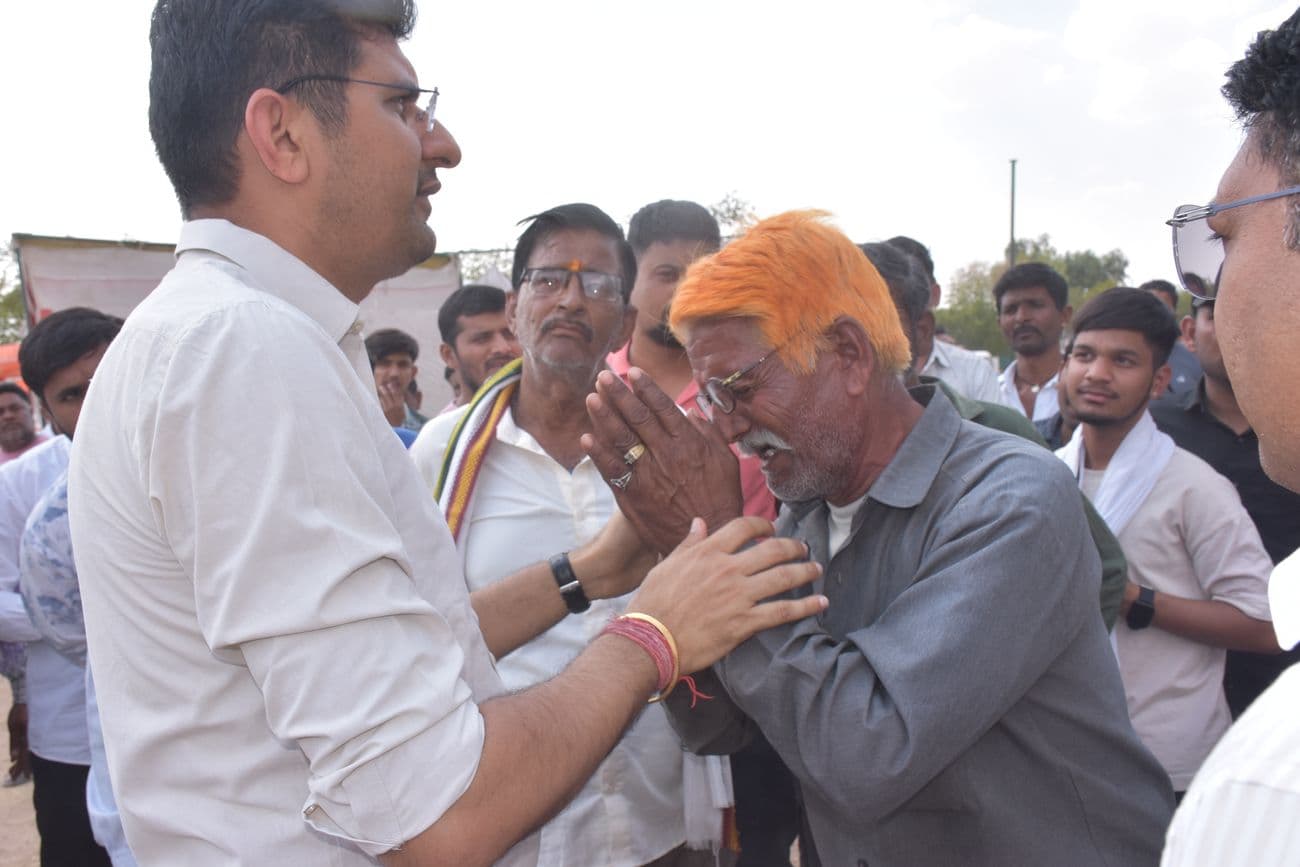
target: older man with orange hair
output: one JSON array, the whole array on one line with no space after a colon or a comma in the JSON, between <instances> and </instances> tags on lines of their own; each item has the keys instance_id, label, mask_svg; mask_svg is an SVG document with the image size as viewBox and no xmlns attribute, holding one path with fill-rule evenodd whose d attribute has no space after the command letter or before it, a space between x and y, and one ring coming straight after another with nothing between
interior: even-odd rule
<instances>
[{"instance_id":1,"label":"older man with orange hair","mask_svg":"<svg viewBox=\"0 0 1300 867\"><path fill-rule=\"evenodd\" d=\"M685 420L647 378L631 373L632 392L605 374L588 406L597 432L584 443L607 478L625 474L624 456L638 441L646 447L617 496L645 539L664 549L683 534L689 512L710 516L710 526L738 510L738 494L709 475L731 441L761 458L767 483L786 505L777 530L803 540L825 571L817 586L831 601L822 615L758 634L696 679L713 700L691 707L690 696L670 696L670 712L688 747L701 752L730 752L760 728L799 780L815 847L825 864L1026 864L1087 865L1155 863L1173 805L1167 777L1131 729L1116 664L1096 604L1101 569L1071 476L1040 447L962 420L942 391L909 392L901 378L910 356L886 285L861 251L817 212L792 212L763 221L728 247L692 267L675 295L671 323L687 349L700 388L703 419Z\"/></svg>"}]
</instances>

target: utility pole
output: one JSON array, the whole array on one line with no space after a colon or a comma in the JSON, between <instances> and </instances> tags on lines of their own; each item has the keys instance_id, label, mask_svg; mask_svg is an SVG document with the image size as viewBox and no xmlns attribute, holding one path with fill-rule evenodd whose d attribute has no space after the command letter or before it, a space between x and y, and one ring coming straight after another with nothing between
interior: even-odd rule
<instances>
[{"instance_id":1,"label":"utility pole","mask_svg":"<svg viewBox=\"0 0 1300 867\"><path fill-rule=\"evenodd\" d=\"M1013 157L1010 161L1010 241L1007 254L1009 268L1015 267L1016 251L1015 216L1016 194L1016 167L1018 160Z\"/></svg>"}]
</instances>

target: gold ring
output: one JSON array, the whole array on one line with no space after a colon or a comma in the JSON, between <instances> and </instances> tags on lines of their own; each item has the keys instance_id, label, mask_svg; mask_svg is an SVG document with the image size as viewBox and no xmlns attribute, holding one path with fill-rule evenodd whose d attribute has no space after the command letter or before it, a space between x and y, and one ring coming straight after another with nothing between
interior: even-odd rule
<instances>
[{"instance_id":1,"label":"gold ring","mask_svg":"<svg viewBox=\"0 0 1300 867\"><path fill-rule=\"evenodd\" d=\"M626 465L631 466L645 454L646 448L644 444L637 442L622 456Z\"/></svg>"}]
</instances>

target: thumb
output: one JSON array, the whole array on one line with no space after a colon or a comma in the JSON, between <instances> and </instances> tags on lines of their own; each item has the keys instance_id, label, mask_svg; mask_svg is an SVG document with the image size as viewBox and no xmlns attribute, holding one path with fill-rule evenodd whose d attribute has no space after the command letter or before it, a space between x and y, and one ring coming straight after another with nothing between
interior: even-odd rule
<instances>
[{"instance_id":1,"label":"thumb","mask_svg":"<svg viewBox=\"0 0 1300 867\"><path fill-rule=\"evenodd\" d=\"M699 517L694 517L691 522L690 528L687 535L678 546L679 550L695 546L702 542L707 536L707 527L705 521Z\"/></svg>"}]
</instances>

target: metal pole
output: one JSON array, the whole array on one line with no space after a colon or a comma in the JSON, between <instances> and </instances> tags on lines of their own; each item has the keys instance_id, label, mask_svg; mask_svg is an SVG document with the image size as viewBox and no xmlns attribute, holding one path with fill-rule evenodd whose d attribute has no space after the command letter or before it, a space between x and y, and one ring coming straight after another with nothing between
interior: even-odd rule
<instances>
[{"instance_id":1,"label":"metal pole","mask_svg":"<svg viewBox=\"0 0 1300 867\"><path fill-rule=\"evenodd\" d=\"M1017 159L1013 158L1010 161L1010 241L1008 249L1008 268L1015 267L1016 251L1015 215L1016 195L1016 169Z\"/></svg>"}]
</instances>

